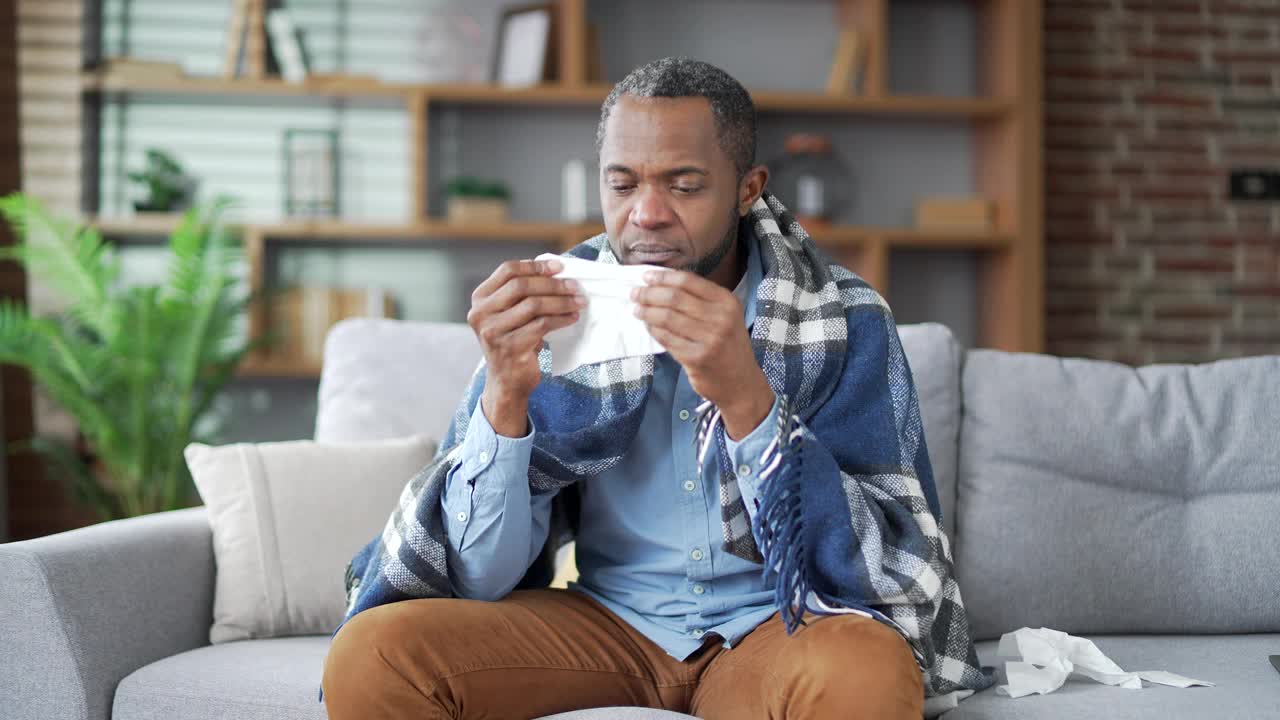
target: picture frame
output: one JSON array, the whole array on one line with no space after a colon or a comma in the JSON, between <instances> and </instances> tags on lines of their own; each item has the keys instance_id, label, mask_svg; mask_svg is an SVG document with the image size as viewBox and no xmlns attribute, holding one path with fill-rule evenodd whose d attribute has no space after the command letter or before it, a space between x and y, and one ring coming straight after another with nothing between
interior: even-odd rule
<instances>
[{"instance_id":1,"label":"picture frame","mask_svg":"<svg viewBox=\"0 0 1280 720\"><path fill-rule=\"evenodd\" d=\"M556 79L557 57L557 5L553 3L539 3L511 7L504 10L499 19L491 77L493 84L505 87L529 87Z\"/></svg>"},{"instance_id":2,"label":"picture frame","mask_svg":"<svg viewBox=\"0 0 1280 720\"><path fill-rule=\"evenodd\" d=\"M288 128L284 130L282 165L284 180L283 209L285 217L337 217L339 213L339 154L337 129Z\"/></svg>"}]
</instances>

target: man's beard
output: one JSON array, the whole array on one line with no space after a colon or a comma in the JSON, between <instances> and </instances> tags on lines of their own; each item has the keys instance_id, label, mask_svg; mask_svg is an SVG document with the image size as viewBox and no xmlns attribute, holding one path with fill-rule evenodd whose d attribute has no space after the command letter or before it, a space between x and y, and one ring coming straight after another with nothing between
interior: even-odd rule
<instances>
[{"instance_id":1,"label":"man's beard","mask_svg":"<svg viewBox=\"0 0 1280 720\"><path fill-rule=\"evenodd\" d=\"M705 255L694 262L684 265L680 269L697 274L702 277L707 277L714 272L721 262L728 254L738 240L739 230L739 220L736 212L731 213L733 220L720 243Z\"/></svg>"}]
</instances>

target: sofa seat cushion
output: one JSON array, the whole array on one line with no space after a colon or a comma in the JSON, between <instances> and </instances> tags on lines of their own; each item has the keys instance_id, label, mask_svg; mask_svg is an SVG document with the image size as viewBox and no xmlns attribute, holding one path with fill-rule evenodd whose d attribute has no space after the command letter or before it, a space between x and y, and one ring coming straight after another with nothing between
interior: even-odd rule
<instances>
[{"instance_id":1,"label":"sofa seat cushion","mask_svg":"<svg viewBox=\"0 0 1280 720\"><path fill-rule=\"evenodd\" d=\"M325 658L331 639L325 635L304 636L238 641L202 647L160 660L136 670L121 681L115 695L112 720L201 720L205 718L235 718L242 720L323 720L328 716L317 697Z\"/></svg>"},{"instance_id":2,"label":"sofa seat cushion","mask_svg":"<svg viewBox=\"0 0 1280 720\"><path fill-rule=\"evenodd\" d=\"M327 635L305 636L239 641L197 648L144 666L123 679L115 692L112 720L227 720L326 720L327 712L317 698L324 662L331 640ZM673 720L687 716L668 712L635 708L584 710L555 717L577 720Z\"/></svg>"},{"instance_id":3,"label":"sofa seat cushion","mask_svg":"<svg viewBox=\"0 0 1280 720\"><path fill-rule=\"evenodd\" d=\"M1108 718L1115 720L1169 720L1221 718L1272 718L1280 706L1280 679L1267 657L1280 651L1280 633L1225 635L1108 635L1086 636L1125 671L1162 670L1216 683L1215 687L1177 688L1147 684L1137 691L1103 685L1088 679L1072 677L1056 692L1013 699L997 694L994 687L960 702L959 707L941 716L942 720L1037 720L1041 718L1057 720ZM1003 661L996 663L997 640L977 642L977 649L982 665L997 666L1003 684Z\"/></svg>"}]
</instances>

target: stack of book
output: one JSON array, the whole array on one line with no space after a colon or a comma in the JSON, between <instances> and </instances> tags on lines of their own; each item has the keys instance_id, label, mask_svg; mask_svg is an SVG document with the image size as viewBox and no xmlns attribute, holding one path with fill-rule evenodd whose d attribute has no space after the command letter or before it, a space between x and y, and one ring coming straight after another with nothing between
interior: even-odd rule
<instances>
[{"instance_id":1,"label":"stack of book","mask_svg":"<svg viewBox=\"0 0 1280 720\"><path fill-rule=\"evenodd\" d=\"M305 363L321 363L325 337L331 327L343 319L354 317L395 317L394 302L390 294L380 288L339 288L319 286L298 286L282 290L271 299L269 312L273 329L279 338L269 351L271 355Z\"/></svg>"},{"instance_id":2,"label":"stack of book","mask_svg":"<svg viewBox=\"0 0 1280 720\"><path fill-rule=\"evenodd\" d=\"M966 231L990 231L994 225L994 206L991 201L978 197L942 198L924 198L917 203L915 215L916 225L920 229Z\"/></svg>"}]
</instances>

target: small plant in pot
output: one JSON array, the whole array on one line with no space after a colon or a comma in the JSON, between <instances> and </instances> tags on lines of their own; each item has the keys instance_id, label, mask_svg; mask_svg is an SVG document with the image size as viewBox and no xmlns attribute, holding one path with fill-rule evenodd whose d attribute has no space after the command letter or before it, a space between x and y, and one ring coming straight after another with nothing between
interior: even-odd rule
<instances>
[{"instance_id":1,"label":"small plant in pot","mask_svg":"<svg viewBox=\"0 0 1280 720\"><path fill-rule=\"evenodd\" d=\"M506 222L510 192L506 185L500 182L483 180L469 177L460 177L449 182L445 191L448 198L448 222L461 224L500 223Z\"/></svg>"},{"instance_id":2,"label":"small plant in pot","mask_svg":"<svg viewBox=\"0 0 1280 720\"><path fill-rule=\"evenodd\" d=\"M190 195L192 180L185 173L183 168L171 154L158 148L151 148L145 151L145 165L143 170L129 172L127 178L145 188L146 195L145 199L133 202L136 212L170 212L180 208Z\"/></svg>"}]
</instances>

